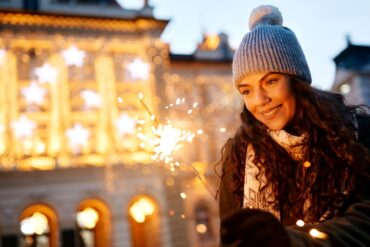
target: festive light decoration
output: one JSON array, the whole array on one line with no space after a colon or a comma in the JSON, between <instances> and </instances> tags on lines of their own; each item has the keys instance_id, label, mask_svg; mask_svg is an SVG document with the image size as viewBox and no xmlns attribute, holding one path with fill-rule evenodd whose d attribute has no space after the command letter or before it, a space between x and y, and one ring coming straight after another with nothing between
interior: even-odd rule
<instances>
[{"instance_id":1,"label":"festive light decoration","mask_svg":"<svg viewBox=\"0 0 370 247\"><path fill-rule=\"evenodd\" d=\"M88 129L81 127L83 126L79 124L75 124L74 126L66 131L66 134L69 140L69 143L73 151L77 153L80 151L81 147L85 146L88 142L89 136L90 138L90 133Z\"/></svg>"},{"instance_id":2,"label":"festive light decoration","mask_svg":"<svg viewBox=\"0 0 370 247\"><path fill-rule=\"evenodd\" d=\"M310 230L309 233L312 236L310 237L322 239L327 239L328 235L327 237L327 234L320 231L314 228Z\"/></svg>"},{"instance_id":3,"label":"festive light decoration","mask_svg":"<svg viewBox=\"0 0 370 247\"><path fill-rule=\"evenodd\" d=\"M83 60L86 55L87 54L83 51L78 49L76 46L72 45L72 46L67 49L66 49L61 52L63 57L65 61L68 66L74 65L78 67L84 66L82 65L84 64Z\"/></svg>"},{"instance_id":4,"label":"festive light decoration","mask_svg":"<svg viewBox=\"0 0 370 247\"><path fill-rule=\"evenodd\" d=\"M83 90L80 94L84 101L86 106L90 108L96 108L100 107L100 106L102 102L101 96L96 92L91 90Z\"/></svg>"},{"instance_id":5,"label":"festive light decoration","mask_svg":"<svg viewBox=\"0 0 370 247\"><path fill-rule=\"evenodd\" d=\"M20 224L21 226L21 232L25 235L31 235L35 234L40 235L49 232L49 228L48 221L47 217L43 214L39 212L35 212L31 217L26 218L22 220Z\"/></svg>"},{"instance_id":6,"label":"festive light decoration","mask_svg":"<svg viewBox=\"0 0 370 247\"><path fill-rule=\"evenodd\" d=\"M197 224L196 229L197 232L201 234L205 234L207 231L207 226L204 224Z\"/></svg>"},{"instance_id":7,"label":"festive light decoration","mask_svg":"<svg viewBox=\"0 0 370 247\"><path fill-rule=\"evenodd\" d=\"M119 118L115 121L115 124L121 136L122 135L129 134L133 134L135 130L136 125L136 121L132 118L127 115L126 113L122 113Z\"/></svg>"},{"instance_id":8,"label":"festive light decoration","mask_svg":"<svg viewBox=\"0 0 370 247\"><path fill-rule=\"evenodd\" d=\"M311 165L312 164L308 161L305 161L303 164L303 165L305 168L309 168Z\"/></svg>"},{"instance_id":9,"label":"festive light decoration","mask_svg":"<svg viewBox=\"0 0 370 247\"><path fill-rule=\"evenodd\" d=\"M129 71L130 75L133 80L144 80L148 79L149 74L150 70L150 66L149 64L144 62L139 58L135 58L134 61L125 66L128 71Z\"/></svg>"},{"instance_id":10,"label":"festive light decoration","mask_svg":"<svg viewBox=\"0 0 370 247\"><path fill-rule=\"evenodd\" d=\"M42 105L44 98L47 93L47 90L44 88L40 87L37 83L33 82L31 82L31 83L29 86L22 89L21 90L22 95L24 96L26 101L28 104L32 104L34 103L38 105Z\"/></svg>"},{"instance_id":11,"label":"festive light decoration","mask_svg":"<svg viewBox=\"0 0 370 247\"><path fill-rule=\"evenodd\" d=\"M302 227L306 224L305 223L303 220L297 220L296 223L297 226Z\"/></svg>"},{"instance_id":12,"label":"festive light decoration","mask_svg":"<svg viewBox=\"0 0 370 247\"><path fill-rule=\"evenodd\" d=\"M50 64L46 63L41 67L39 67L34 70L34 72L39 82L43 84L44 83L55 83L57 78L58 72L58 70L52 67Z\"/></svg>"},{"instance_id":13,"label":"festive light decoration","mask_svg":"<svg viewBox=\"0 0 370 247\"><path fill-rule=\"evenodd\" d=\"M0 64L2 64L6 55L6 50L4 49L0 49Z\"/></svg>"},{"instance_id":14,"label":"festive light decoration","mask_svg":"<svg viewBox=\"0 0 370 247\"><path fill-rule=\"evenodd\" d=\"M143 197L144 198L141 198L132 205L129 210L131 217L138 223L142 223L145 221L146 217L152 215L154 212L155 208L152 202L147 198Z\"/></svg>"},{"instance_id":15,"label":"festive light decoration","mask_svg":"<svg viewBox=\"0 0 370 247\"><path fill-rule=\"evenodd\" d=\"M33 135L33 131L37 126L35 122L30 120L24 116L22 116L17 120L13 121L11 125L15 138L20 139L28 138L32 136Z\"/></svg>"},{"instance_id":16,"label":"festive light decoration","mask_svg":"<svg viewBox=\"0 0 370 247\"><path fill-rule=\"evenodd\" d=\"M186 199L187 197L186 193L182 192L181 191L180 196L182 199Z\"/></svg>"},{"instance_id":17,"label":"festive light decoration","mask_svg":"<svg viewBox=\"0 0 370 247\"><path fill-rule=\"evenodd\" d=\"M88 207L84 209L84 210L77 213L76 218L77 223L80 228L84 228L91 229L95 228L96 225L99 219L99 215L97 211L94 209L90 207Z\"/></svg>"}]
</instances>

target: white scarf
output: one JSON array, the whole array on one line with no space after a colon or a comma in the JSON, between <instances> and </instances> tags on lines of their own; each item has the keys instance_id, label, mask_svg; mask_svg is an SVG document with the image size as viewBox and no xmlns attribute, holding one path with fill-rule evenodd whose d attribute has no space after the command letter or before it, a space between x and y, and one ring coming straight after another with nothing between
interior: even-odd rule
<instances>
[{"instance_id":1,"label":"white scarf","mask_svg":"<svg viewBox=\"0 0 370 247\"><path fill-rule=\"evenodd\" d=\"M260 181L255 178L258 173L258 169L256 165L253 161L255 154L252 145L248 145L247 150L245 171L244 194L243 207L256 208L263 209L268 211L275 215L280 220L280 213L272 208L263 203L259 190L266 183L266 179L262 170ZM304 148L302 144L305 137L305 135L297 136L292 135L283 130L277 131L268 131L271 138L288 152L294 160L298 161L303 159L304 155ZM267 189L271 192L272 188L271 187ZM272 194L271 197L266 199L272 199Z\"/></svg>"}]
</instances>

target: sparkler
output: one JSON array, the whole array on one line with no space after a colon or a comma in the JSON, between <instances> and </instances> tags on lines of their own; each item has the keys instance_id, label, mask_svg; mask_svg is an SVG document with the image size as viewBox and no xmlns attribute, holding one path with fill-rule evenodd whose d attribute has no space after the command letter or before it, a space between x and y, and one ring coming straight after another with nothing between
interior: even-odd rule
<instances>
[{"instance_id":1,"label":"sparkler","mask_svg":"<svg viewBox=\"0 0 370 247\"><path fill-rule=\"evenodd\" d=\"M155 116L150 110L143 100L143 94L139 92L138 97L141 104L146 110L149 115L150 115L152 123L151 130L153 135L152 137L144 134L145 133L138 133L137 137L143 142L141 146L148 146L152 147L153 152L152 159L158 161L162 161L166 164L170 165L170 170L175 171L180 164L175 158L175 156L182 147L187 143L191 143L197 134L199 135L203 134L203 130L198 129L196 133L189 130L181 129L177 127L169 120L164 124L160 123L158 119ZM202 176L193 165L189 164L189 166L196 176L202 183L211 195L213 196L216 194L209 187L206 182ZM171 104L165 108L169 109L177 105L181 105L185 102L185 98L178 98L175 104ZM198 103L193 103L192 108L187 111L187 114L191 115L193 111L198 105ZM145 121L139 119L136 124L141 125L145 124Z\"/></svg>"}]
</instances>

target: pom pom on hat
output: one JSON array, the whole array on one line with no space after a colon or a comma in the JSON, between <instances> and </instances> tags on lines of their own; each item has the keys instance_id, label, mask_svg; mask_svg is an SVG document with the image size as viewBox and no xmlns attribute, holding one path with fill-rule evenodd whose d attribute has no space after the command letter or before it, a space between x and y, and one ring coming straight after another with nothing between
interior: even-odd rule
<instances>
[{"instance_id":1,"label":"pom pom on hat","mask_svg":"<svg viewBox=\"0 0 370 247\"><path fill-rule=\"evenodd\" d=\"M250 30L251 30L257 26L262 24L263 25L278 25L282 26L283 20L282 14L281 13L277 7L270 5L262 5L252 10L249 19L249 26Z\"/></svg>"}]
</instances>

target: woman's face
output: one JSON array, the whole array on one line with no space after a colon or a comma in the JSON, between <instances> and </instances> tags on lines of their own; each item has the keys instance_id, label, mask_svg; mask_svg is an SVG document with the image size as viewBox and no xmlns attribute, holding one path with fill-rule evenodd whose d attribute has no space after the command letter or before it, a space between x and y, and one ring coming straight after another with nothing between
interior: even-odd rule
<instances>
[{"instance_id":1,"label":"woman's face","mask_svg":"<svg viewBox=\"0 0 370 247\"><path fill-rule=\"evenodd\" d=\"M256 119L264 124L271 130L281 130L293 119L296 109L296 100L291 87L291 80L288 75L277 73L257 73L255 74L250 74L244 77L236 86L238 90L243 96L244 102L248 110Z\"/></svg>"}]
</instances>

